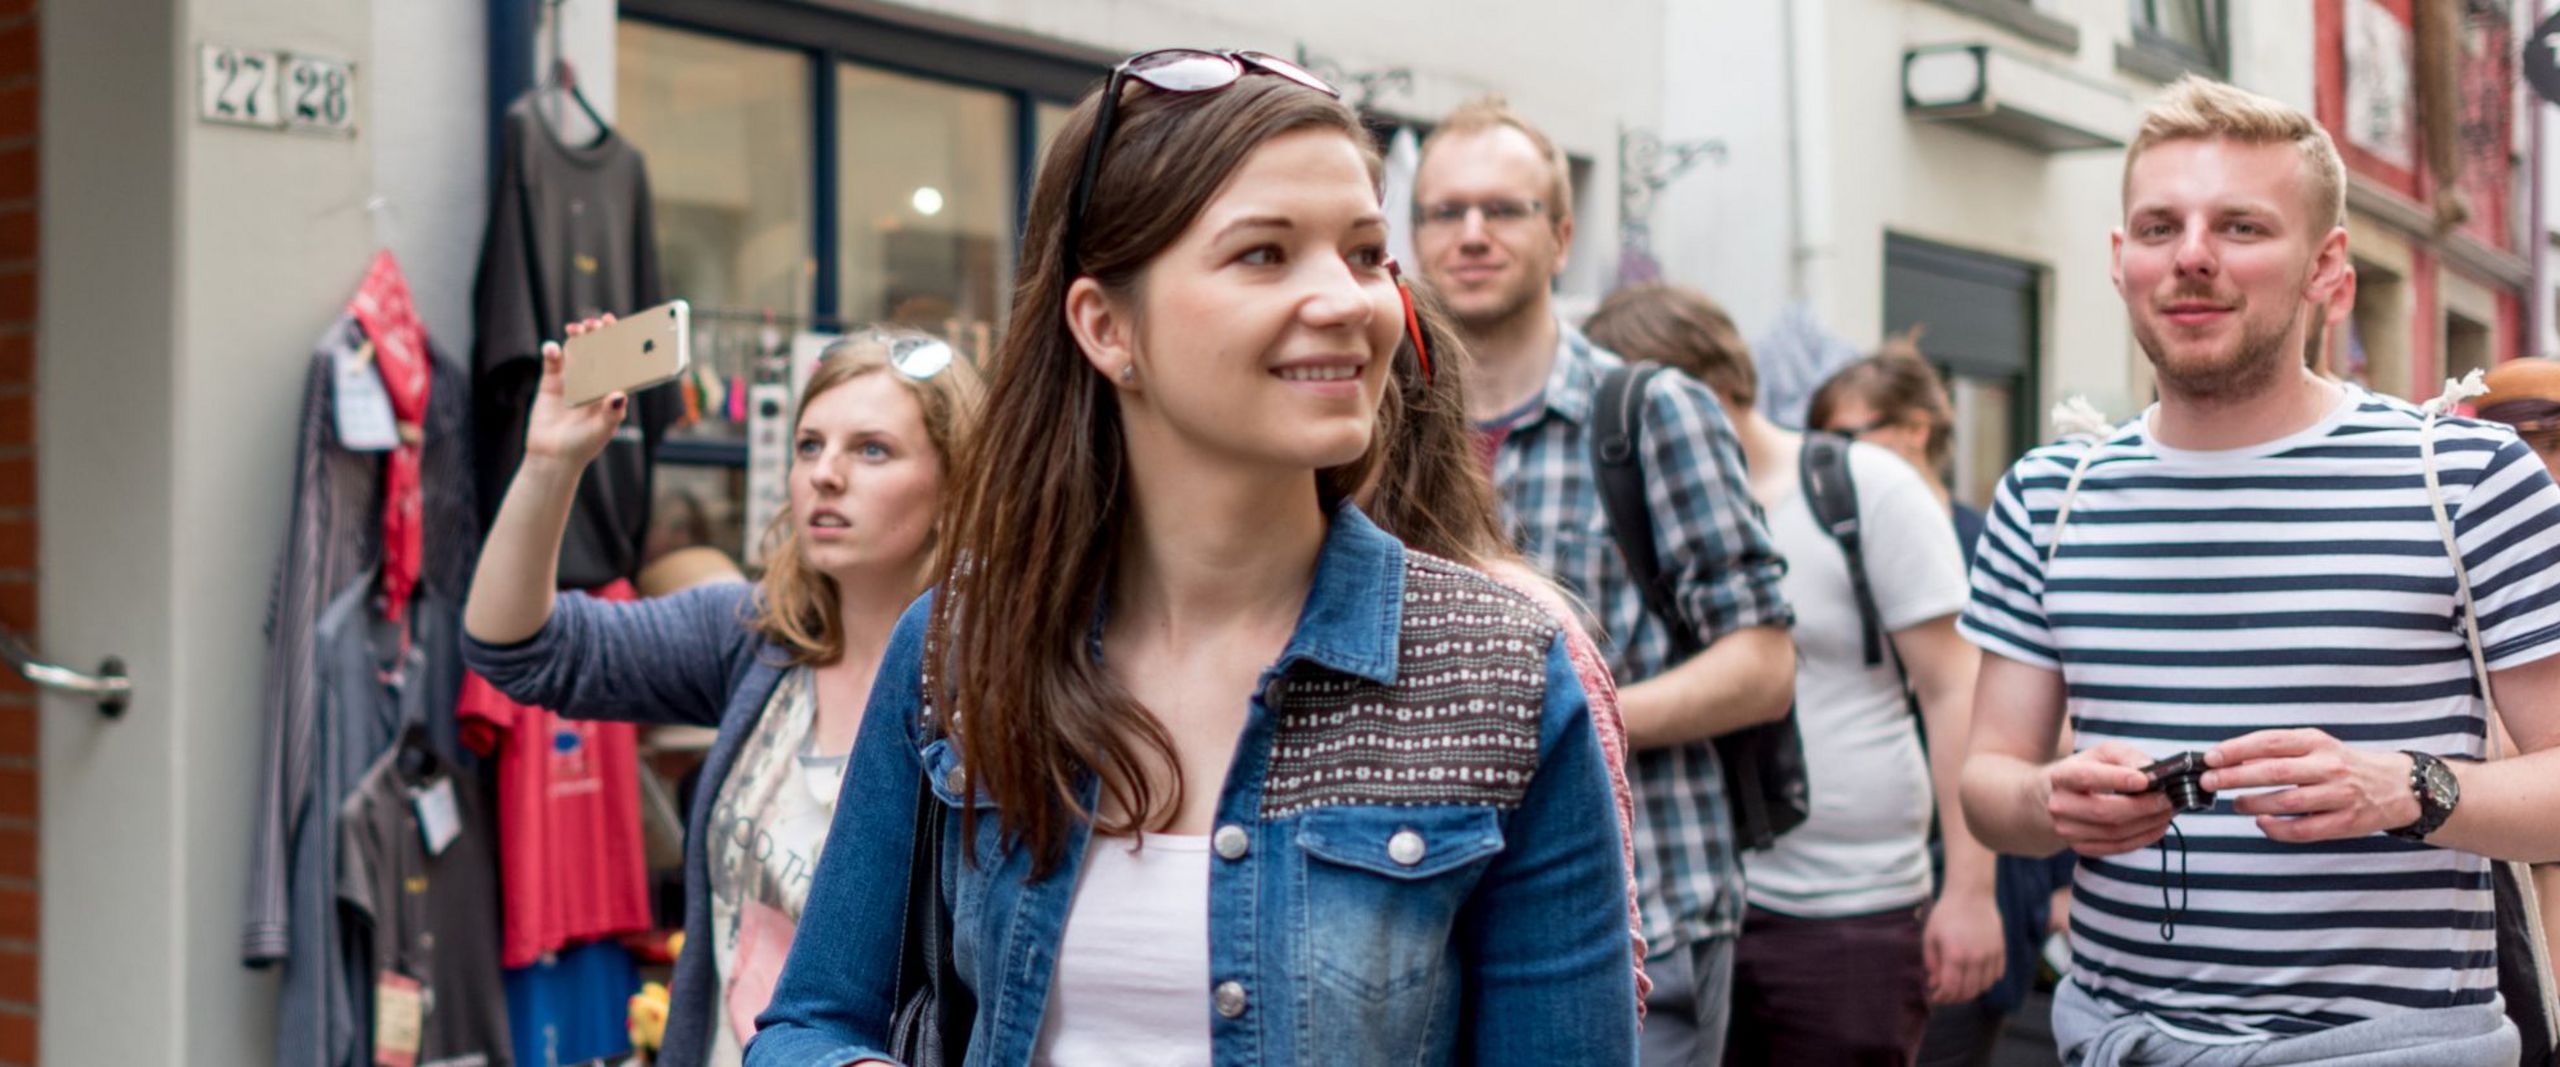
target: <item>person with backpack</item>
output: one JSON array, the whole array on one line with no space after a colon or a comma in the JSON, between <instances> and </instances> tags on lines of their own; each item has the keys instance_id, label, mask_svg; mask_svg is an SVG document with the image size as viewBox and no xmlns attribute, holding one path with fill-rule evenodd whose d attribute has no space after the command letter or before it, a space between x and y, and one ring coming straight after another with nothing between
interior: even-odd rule
<instances>
[{"instance_id":1,"label":"person with backpack","mask_svg":"<svg viewBox=\"0 0 2560 1067\"><path fill-rule=\"evenodd\" d=\"M1742 910L1740 854L1801 819L1804 796L1800 768L1791 771L1792 616L1779 589L1784 568L1751 501L1730 426L1705 389L1674 375L1654 379L1640 397L1603 397L1599 385L1621 361L1556 316L1552 289L1568 258L1574 222L1569 163L1550 138L1494 97L1457 108L1424 141L1414 183L1414 244L1420 272L1440 295L1475 359L1465 401L1523 555L1590 607L1607 643L1634 765L1636 853L1649 972L1654 978L1641 1058L1648 1067L1709 1067L1722 1061L1733 943ZM1613 469L1640 471L1641 494L1664 502L1646 515L1641 568L1614 537L1593 452L1595 413L1612 404L1645 433Z\"/></svg>"},{"instance_id":2,"label":"person with backpack","mask_svg":"<svg viewBox=\"0 0 2560 1067\"><path fill-rule=\"evenodd\" d=\"M1806 427L1887 449L1911 464L1948 511L1965 561L1973 564L1984 522L1984 514L1952 496L1944 476L1954 448L1954 412L1944 381L1910 336L1890 338L1879 352L1837 369L1813 394L1806 407ZM2073 855L2064 848L2043 856L1999 856L1996 860L1996 897L2003 920L2006 966L2000 979L1974 1001L1939 1005L1932 1013L1917 1062L1923 1067L1989 1067L2008 1019L2026 1006L2036 986L2043 947L2067 921Z\"/></svg>"},{"instance_id":3,"label":"person with backpack","mask_svg":"<svg viewBox=\"0 0 2560 1067\"><path fill-rule=\"evenodd\" d=\"M1812 801L1809 819L1745 860L1748 903L1734 968L1726 1064L1911 1064L1932 1005L1969 1001L1999 978L2005 964L1991 853L1969 833L1956 802L1978 654L1956 634L1955 617L1968 599L1964 562L1937 498L1915 469L1880 447L1782 429L1755 410L1756 374L1748 351L1727 314L1703 293L1651 283L1612 293L1584 326L1596 345L1698 378L1716 395L1733 425L1773 540L1789 561L1783 592L1796 611L1796 704ZM1933 906L1930 838L1933 797L1944 838L1947 886Z\"/></svg>"}]
</instances>

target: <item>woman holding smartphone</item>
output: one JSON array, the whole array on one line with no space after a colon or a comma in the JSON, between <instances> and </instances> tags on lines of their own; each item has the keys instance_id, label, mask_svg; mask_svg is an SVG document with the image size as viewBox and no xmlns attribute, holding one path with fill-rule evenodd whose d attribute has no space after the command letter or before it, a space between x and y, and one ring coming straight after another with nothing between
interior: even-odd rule
<instances>
[{"instance_id":1,"label":"woman holding smartphone","mask_svg":"<svg viewBox=\"0 0 2560 1067\"><path fill-rule=\"evenodd\" d=\"M899 623L849 773L878 789L844 799L777 997L748 1053L754 1067L888 1062L909 866L919 783L931 789L954 970L975 1002L967 1064L1448 1063L1628 1064L1634 1060L1635 1009L1621 847L1603 754L1559 627L1533 602L1469 569L1407 550L1346 503L1379 461L1377 416L1408 321L1386 251L1377 162L1359 118L1316 78L1269 55L1168 49L1128 59L1067 121L1036 181L1010 332L992 361L987 430L967 452L946 518L952 553L937 592Z\"/></svg>"},{"instance_id":2,"label":"woman holding smartphone","mask_svg":"<svg viewBox=\"0 0 2560 1067\"><path fill-rule=\"evenodd\" d=\"M980 389L973 371L937 339L873 330L830 345L804 390L793 421L788 506L768 532L768 567L757 585L729 582L626 605L554 592L561 541L578 478L619 426L627 400L620 392L583 406L564 402L562 349L547 344L522 464L491 527L465 607L465 662L511 698L571 717L717 726L687 824L685 943L676 965L660 1065L725 1067L739 1063L756 1014L765 1008L824 847L846 760L892 628L936 568L937 512L953 460L974 424ZM573 336L602 323L572 325Z\"/></svg>"}]
</instances>

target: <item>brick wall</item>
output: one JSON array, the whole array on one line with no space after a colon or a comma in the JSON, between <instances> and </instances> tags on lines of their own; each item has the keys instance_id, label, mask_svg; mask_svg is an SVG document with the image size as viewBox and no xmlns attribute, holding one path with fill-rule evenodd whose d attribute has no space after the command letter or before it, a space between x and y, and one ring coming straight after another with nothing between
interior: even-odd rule
<instances>
[{"instance_id":1,"label":"brick wall","mask_svg":"<svg viewBox=\"0 0 2560 1067\"><path fill-rule=\"evenodd\" d=\"M0 0L0 623L23 636L37 633L36 561L39 531L35 493L35 346L38 213L37 188L38 0ZM39 925L37 701L33 690L13 673L0 669L0 1065L20 1067L37 1063Z\"/></svg>"}]
</instances>

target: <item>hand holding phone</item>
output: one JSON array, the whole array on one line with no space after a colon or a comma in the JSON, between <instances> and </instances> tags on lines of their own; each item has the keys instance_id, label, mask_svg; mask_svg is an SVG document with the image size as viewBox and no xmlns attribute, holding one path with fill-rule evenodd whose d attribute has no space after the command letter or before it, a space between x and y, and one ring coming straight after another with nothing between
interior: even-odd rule
<instances>
[{"instance_id":1,"label":"hand holding phone","mask_svg":"<svg viewBox=\"0 0 2560 1067\"><path fill-rule=\"evenodd\" d=\"M528 464L538 461L558 463L571 472L580 471L604 449L623 420L628 407L627 395L617 391L598 398L599 402L572 404L565 398L569 357L561 343L545 342L541 349L542 371L529 417L524 444L524 458ZM568 324L565 334L572 339L609 327L615 320L610 316Z\"/></svg>"}]
</instances>

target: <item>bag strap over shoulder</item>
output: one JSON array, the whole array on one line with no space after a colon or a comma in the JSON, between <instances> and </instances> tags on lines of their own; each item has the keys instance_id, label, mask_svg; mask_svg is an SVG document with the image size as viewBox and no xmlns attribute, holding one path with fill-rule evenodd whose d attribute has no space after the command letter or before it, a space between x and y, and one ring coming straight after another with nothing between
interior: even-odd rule
<instances>
[{"instance_id":1,"label":"bag strap over shoulder","mask_svg":"<svg viewBox=\"0 0 2560 1067\"><path fill-rule=\"evenodd\" d=\"M2476 369L2461 381L2448 380L2438 396L2424 404L2419 436L2423 478L2432 516L2454 572L2467 650L2489 722L2486 741L2490 758L2503 757L2502 724L2485 658L2473 589L2468 576L2467 564L2447 509L2438 472L2434 439L2438 418L2456 404L2486 391L2480 383L2482 373ZM2518 903L2540 998L2541 1019L2560 1023L2560 982L2556 982L2544 917L2539 906L2536 877L2530 865L2501 862L2518 885Z\"/></svg>"},{"instance_id":2,"label":"bag strap over shoulder","mask_svg":"<svg viewBox=\"0 0 2560 1067\"><path fill-rule=\"evenodd\" d=\"M1648 504L1641 460L1643 398L1654 377L1668 369L1658 364L1638 363L1614 368L1603 375L1597 387L1589 443L1600 498L1615 541L1648 610L1669 631L1673 662L1684 661L1702 649L1693 629L1684 621L1674 592L1661 567Z\"/></svg>"},{"instance_id":3,"label":"bag strap over shoulder","mask_svg":"<svg viewBox=\"0 0 2560 1067\"><path fill-rule=\"evenodd\" d=\"M1833 434L1815 432L1804 435L1799 461L1799 483L1816 522L1842 550L1861 621L1864 663L1871 668L1883 663L1890 649L1863 552L1862 528L1854 479L1849 462L1850 442ZM1897 654L1893 657L1897 674L1907 676Z\"/></svg>"}]
</instances>

